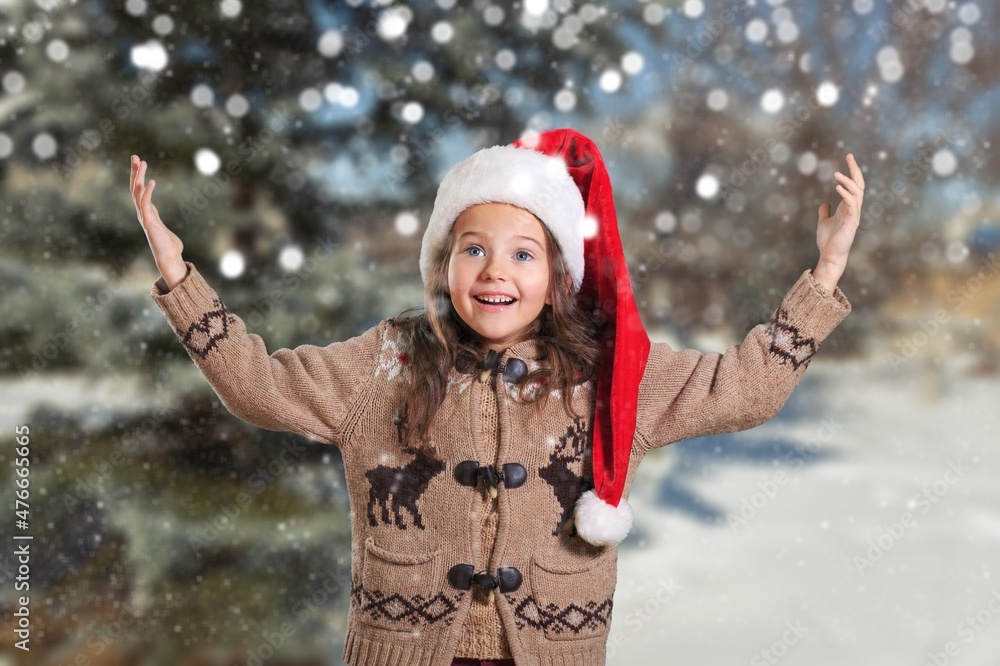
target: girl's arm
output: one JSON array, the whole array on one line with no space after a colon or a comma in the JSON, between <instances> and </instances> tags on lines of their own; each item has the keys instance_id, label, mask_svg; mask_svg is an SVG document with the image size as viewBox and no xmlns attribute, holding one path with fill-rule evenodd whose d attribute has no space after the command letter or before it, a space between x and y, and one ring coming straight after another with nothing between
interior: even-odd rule
<instances>
[{"instance_id":1,"label":"girl's arm","mask_svg":"<svg viewBox=\"0 0 1000 666\"><path fill-rule=\"evenodd\" d=\"M373 328L360 336L323 347L308 345L268 353L262 338L248 333L243 321L229 311L191 262L180 260L181 241L163 224L151 202L152 181L147 189L141 182L146 167L133 156L132 173L132 190L138 213L162 276L151 289L151 296L192 359L229 411L244 421L269 430L293 432L318 441L342 444L348 417L373 375L381 346L384 324Z\"/></svg>"},{"instance_id":2,"label":"girl's arm","mask_svg":"<svg viewBox=\"0 0 1000 666\"><path fill-rule=\"evenodd\" d=\"M768 321L753 328L741 344L731 347L723 354L716 352L703 354L693 349L675 351L663 343L653 343L640 386L636 430L640 445L644 451L688 438L747 429L765 422L778 413L794 389L821 343L851 311L851 305L836 285L846 266L848 253L859 224L864 182L861 172L852 154L847 156L852 178L836 174L841 183L837 189L843 198L832 218L828 204L820 205L817 237L820 259L815 270L803 272Z\"/></svg>"},{"instance_id":3,"label":"girl's arm","mask_svg":"<svg viewBox=\"0 0 1000 666\"><path fill-rule=\"evenodd\" d=\"M741 344L730 347L725 353L712 352L704 354L694 349L675 351L665 343L653 343L640 385L636 429L641 448L646 450L689 438L748 429L768 420L778 413L794 389L821 343L852 309L839 287L831 294L807 269L797 280L767 323L753 327Z\"/></svg>"}]
</instances>

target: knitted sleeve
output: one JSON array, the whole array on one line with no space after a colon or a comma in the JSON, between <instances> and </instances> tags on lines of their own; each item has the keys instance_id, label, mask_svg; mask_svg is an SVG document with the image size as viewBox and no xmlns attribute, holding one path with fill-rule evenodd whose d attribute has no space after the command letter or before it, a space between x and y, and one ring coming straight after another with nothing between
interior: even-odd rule
<instances>
[{"instance_id":1,"label":"knitted sleeve","mask_svg":"<svg viewBox=\"0 0 1000 666\"><path fill-rule=\"evenodd\" d=\"M304 345L291 349L279 349L269 354L261 337L247 332L244 321L230 312L191 262L185 262L189 270L184 280L169 291L162 277L151 288L151 298L162 312L190 357L230 412L248 423L268 430L292 432L324 443L341 444L341 429L375 369L385 322L356 337L324 347Z\"/></svg>"},{"instance_id":2,"label":"knitted sleeve","mask_svg":"<svg viewBox=\"0 0 1000 666\"><path fill-rule=\"evenodd\" d=\"M768 321L753 328L739 345L732 346L724 353L715 352L703 354L693 349L675 351L665 343L653 343L639 389L636 430L638 445L645 451L674 442L694 437L749 429L765 422L777 414L790 396L820 344L851 311L851 305L839 288L832 292L814 279L810 270L806 270L797 280Z\"/></svg>"}]
</instances>

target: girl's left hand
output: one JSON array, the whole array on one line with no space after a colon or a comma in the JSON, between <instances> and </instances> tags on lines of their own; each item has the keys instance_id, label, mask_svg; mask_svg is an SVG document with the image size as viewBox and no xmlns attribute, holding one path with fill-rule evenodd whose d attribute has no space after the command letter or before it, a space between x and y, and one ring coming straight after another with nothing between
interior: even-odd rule
<instances>
[{"instance_id":1,"label":"girl's left hand","mask_svg":"<svg viewBox=\"0 0 1000 666\"><path fill-rule=\"evenodd\" d=\"M859 225L865 185L862 173L853 155L849 153L847 159L851 177L838 172L834 174L839 183L836 188L842 199L834 215L830 216L830 206L826 203L821 204L818 211L817 244L820 254L819 262L813 273L814 278L833 291L846 266L849 252Z\"/></svg>"}]
</instances>

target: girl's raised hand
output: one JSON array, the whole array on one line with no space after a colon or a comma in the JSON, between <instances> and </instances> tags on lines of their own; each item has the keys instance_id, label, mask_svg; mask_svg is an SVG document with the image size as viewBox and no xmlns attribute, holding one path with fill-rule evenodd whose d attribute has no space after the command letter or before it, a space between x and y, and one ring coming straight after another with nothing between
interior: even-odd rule
<instances>
[{"instance_id":1,"label":"girl's raised hand","mask_svg":"<svg viewBox=\"0 0 1000 666\"><path fill-rule=\"evenodd\" d=\"M842 199L834 215L830 216L830 206L826 203L821 204L818 211L817 244L820 254L819 261L813 275L815 279L833 291L846 266L849 252L859 225L865 185L862 173L853 155L849 153L847 159L851 177L836 171L835 177L839 182L836 188Z\"/></svg>"},{"instance_id":2,"label":"girl's raised hand","mask_svg":"<svg viewBox=\"0 0 1000 666\"><path fill-rule=\"evenodd\" d=\"M158 214L156 207L152 204L151 197L155 184L154 180L149 181L148 188L145 184L146 163L135 155L131 155L131 170L130 187L138 219L144 230L158 269L171 290L186 277L187 268L182 258L183 244L179 237L165 226Z\"/></svg>"}]
</instances>

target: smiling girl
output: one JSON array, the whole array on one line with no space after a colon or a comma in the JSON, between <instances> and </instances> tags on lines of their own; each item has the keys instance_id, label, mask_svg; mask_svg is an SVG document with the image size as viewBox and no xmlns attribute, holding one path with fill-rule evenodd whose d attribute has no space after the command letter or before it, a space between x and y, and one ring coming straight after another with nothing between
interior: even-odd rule
<instances>
[{"instance_id":1,"label":"smiling girl","mask_svg":"<svg viewBox=\"0 0 1000 666\"><path fill-rule=\"evenodd\" d=\"M630 530L632 515L627 500L636 469L647 452L682 439L751 428L773 417L787 400L821 343L852 309L838 286L860 218L864 180L852 155L847 155L851 176L836 174L841 201L833 215L826 203L819 208L817 267L801 274L771 316L723 355L649 342L636 307L621 246L608 173L594 143L573 130L553 130L507 145L483 149L453 167L441 183L422 243L419 264L424 284L424 311L389 319L347 341L268 352L263 341L230 312L191 262L182 260L182 242L161 222L145 181L146 163L132 156L131 191L161 277L151 289L152 298L224 405L236 416L264 429L288 431L341 448L351 506L352 543L350 603L343 658L351 666L501 664L598 666L604 664L617 576L618 545Z\"/></svg>"}]
</instances>

